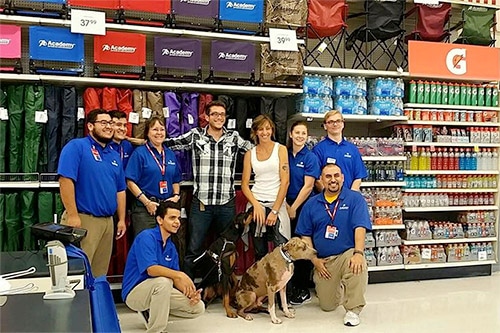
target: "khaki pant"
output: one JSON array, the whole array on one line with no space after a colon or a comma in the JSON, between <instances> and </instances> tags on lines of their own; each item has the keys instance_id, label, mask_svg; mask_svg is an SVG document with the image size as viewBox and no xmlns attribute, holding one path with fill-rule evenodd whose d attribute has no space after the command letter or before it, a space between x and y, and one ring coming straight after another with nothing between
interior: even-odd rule
<instances>
[{"instance_id":1,"label":"khaki pant","mask_svg":"<svg viewBox=\"0 0 500 333\"><path fill-rule=\"evenodd\" d=\"M349 268L349 262L353 255L353 248L341 254L328 257L325 264L327 269L331 274L331 278L327 280L321 277L315 269L314 274L314 282L316 286L316 292L319 299L320 308L325 311L334 311L339 305L343 305L346 310L359 314L366 303L364 296L368 282L368 275L366 263L363 272L358 275L354 275Z\"/></svg>"},{"instance_id":2,"label":"khaki pant","mask_svg":"<svg viewBox=\"0 0 500 333\"><path fill-rule=\"evenodd\" d=\"M173 287L173 281L165 277L157 277L155 278L150 278L135 286L128 295L125 302L128 307L135 311L144 311L149 309L149 319L147 332L166 332L169 316L171 314L178 317L189 318L193 318L203 313L205 309L204 304L202 301L192 306L188 298L179 291Z\"/></svg>"},{"instance_id":3,"label":"khaki pant","mask_svg":"<svg viewBox=\"0 0 500 333\"><path fill-rule=\"evenodd\" d=\"M90 215L79 213L82 228L87 230L87 234L80 243L82 249L86 254L91 265L92 273L95 277L107 274L112 251L113 241L113 217L97 217ZM66 225L67 213L65 210L61 218L61 224Z\"/></svg>"}]
</instances>

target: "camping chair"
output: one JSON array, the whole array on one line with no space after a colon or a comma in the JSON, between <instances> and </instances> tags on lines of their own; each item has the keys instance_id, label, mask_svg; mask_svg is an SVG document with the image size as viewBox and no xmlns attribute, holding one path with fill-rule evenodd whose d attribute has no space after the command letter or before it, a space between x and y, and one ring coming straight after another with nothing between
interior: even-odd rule
<instances>
[{"instance_id":1,"label":"camping chair","mask_svg":"<svg viewBox=\"0 0 500 333\"><path fill-rule=\"evenodd\" d=\"M463 29L461 34L455 43L488 46L494 46L495 42L493 28L496 24L495 19L496 9L470 6L462 10L462 20L451 29L454 30L459 28Z\"/></svg>"},{"instance_id":2,"label":"camping chair","mask_svg":"<svg viewBox=\"0 0 500 333\"><path fill-rule=\"evenodd\" d=\"M185 1L173 0L172 3L171 28L183 28L210 31L217 30L217 24L219 12L219 6L218 1Z\"/></svg>"},{"instance_id":3,"label":"camping chair","mask_svg":"<svg viewBox=\"0 0 500 333\"><path fill-rule=\"evenodd\" d=\"M120 18L120 0L93 1L85 0L67 0L68 5L70 9L82 9L86 10L93 9L97 9L100 11L104 11L106 16L106 22L114 22L119 23L120 21L119 16Z\"/></svg>"},{"instance_id":4,"label":"camping chair","mask_svg":"<svg viewBox=\"0 0 500 333\"><path fill-rule=\"evenodd\" d=\"M68 14L66 3L66 0L31 0L27 1L17 0L6 0L4 6L3 13L7 15L16 15L35 16L40 17L59 18L66 19Z\"/></svg>"},{"instance_id":5,"label":"camping chair","mask_svg":"<svg viewBox=\"0 0 500 333\"><path fill-rule=\"evenodd\" d=\"M264 2L261 0L247 0L244 2L236 2L233 0L219 0L218 32L231 32L254 35L257 34L261 34L263 29L263 22Z\"/></svg>"},{"instance_id":6,"label":"camping chair","mask_svg":"<svg viewBox=\"0 0 500 333\"><path fill-rule=\"evenodd\" d=\"M356 69L361 67L374 70L378 69L376 65L383 59L387 61L385 68L388 71L392 64L397 67L405 68L407 63L407 53L404 48L403 43L403 39L405 31L403 27L403 22L405 6L405 0L391 0L381 1L365 0L364 7L366 12L360 14L365 15L365 24L355 30L348 36L346 44L346 50L355 52L355 58L351 67ZM355 17L361 15L355 14L348 17ZM399 52L400 56L396 56Z\"/></svg>"},{"instance_id":7,"label":"camping chair","mask_svg":"<svg viewBox=\"0 0 500 333\"><path fill-rule=\"evenodd\" d=\"M120 0L119 18L118 23L127 24L145 25L149 26L168 27L171 21L171 1L163 0L143 0L139 1L135 0Z\"/></svg>"},{"instance_id":8,"label":"camping chair","mask_svg":"<svg viewBox=\"0 0 500 333\"><path fill-rule=\"evenodd\" d=\"M415 14L417 15L415 29L410 34L406 36L406 40L416 40L438 42L445 41L449 41L450 31L451 5L450 3L440 3L437 5L416 4L411 10L406 13L405 18L407 18Z\"/></svg>"},{"instance_id":9,"label":"camping chair","mask_svg":"<svg viewBox=\"0 0 500 333\"><path fill-rule=\"evenodd\" d=\"M0 39L4 42L0 44L0 73L22 73L21 60L21 27L13 25L0 25Z\"/></svg>"},{"instance_id":10,"label":"camping chair","mask_svg":"<svg viewBox=\"0 0 500 333\"><path fill-rule=\"evenodd\" d=\"M315 64L321 67L333 67L334 63L338 64L340 68L344 68L345 54L345 49L342 44L343 44L347 27L346 20L347 11L348 7L345 0L309 0L308 9L308 15L306 37L308 47L306 51L305 65L311 65ZM329 63L320 61L329 54ZM315 42L314 46L309 46L309 42ZM342 46L342 56L338 55Z\"/></svg>"},{"instance_id":11,"label":"camping chair","mask_svg":"<svg viewBox=\"0 0 500 333\"><path fill-rule=\"evenodd\" d=\"M265 24L267 28L272 27L303 27L306 25L307 17L307 0L265 0Z\"/></svg>"}]
</instances>

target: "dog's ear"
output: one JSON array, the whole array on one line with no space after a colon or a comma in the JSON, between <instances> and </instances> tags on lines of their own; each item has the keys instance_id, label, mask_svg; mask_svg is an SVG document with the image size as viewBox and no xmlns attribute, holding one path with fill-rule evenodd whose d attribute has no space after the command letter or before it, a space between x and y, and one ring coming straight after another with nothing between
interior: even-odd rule
<instances>
[{"instance_id":1,"label":"dog's ear","mask_svg":"<svg viewBox=\"0 0 500 333\"><path fill-rule=\"evenodd\" d=\"M245 225L245 226L250 224L252 222L253 218L253 207L251 207L246 211L245 215L245 219L243 224Z\"/></svg>"}]
</instances>

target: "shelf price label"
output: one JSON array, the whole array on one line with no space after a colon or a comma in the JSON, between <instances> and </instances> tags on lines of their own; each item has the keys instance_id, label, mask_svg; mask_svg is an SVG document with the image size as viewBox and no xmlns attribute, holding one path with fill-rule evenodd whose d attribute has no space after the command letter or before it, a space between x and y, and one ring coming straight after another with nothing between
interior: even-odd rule
<instances>
[{"instance_id":1,"label":"shelf price label","mask_svg":"<svg viewBox=\"0 0 500 333\"><path fill-rule=\"evenodd\" d=\"M296 34L295 30L284 29L270 28L269 30L270 42L270 46L271 50L282 51L298 51Z\"/></svg>"},{"instance_id":2,"label":"shelf price label","mask_svg":"<svg viewBox=\"0 0 500 333\"><path fill-rule=\"evenodd\" d=\"M439 4L439 0L414 0L414 3L418 3L426 5L437 5Z\"/></svg>"},{"instance_id":3,"label":"shelf price label","mask_svg":"<svg viewBox=\"0 0 500 333\"><path fill-rule=\"evenodd\" d=\"M71 11L71 32L76 33L98 35L106 35L105 18L105 12L73 9Z\"/></svg>"}]
</instances>

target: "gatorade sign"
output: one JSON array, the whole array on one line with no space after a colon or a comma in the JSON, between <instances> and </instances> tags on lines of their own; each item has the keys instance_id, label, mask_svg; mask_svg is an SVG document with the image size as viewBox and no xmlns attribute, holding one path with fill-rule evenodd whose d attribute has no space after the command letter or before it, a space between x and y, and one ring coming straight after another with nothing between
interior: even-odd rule
<instances>
[{"instance_id":1,"label":"gatorade sign","mask_svg":"<svg viewBox=\"0 0 500 333\"><path fill-rule=\"evenodd\" d=\"M461 44L456 44L416 41L409 41L408 51L409 67L409 72L411 76L432 77L436 78L469 80L492 81L496 81L500 79L500 49L490 47Z\"/></svg>"}]
</instances>

